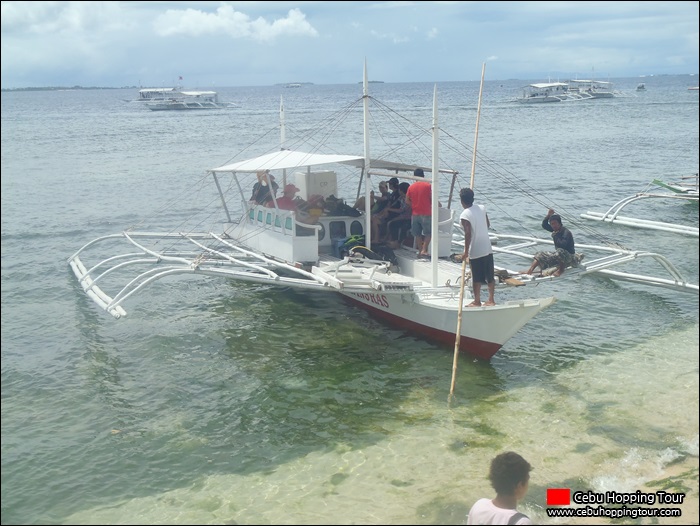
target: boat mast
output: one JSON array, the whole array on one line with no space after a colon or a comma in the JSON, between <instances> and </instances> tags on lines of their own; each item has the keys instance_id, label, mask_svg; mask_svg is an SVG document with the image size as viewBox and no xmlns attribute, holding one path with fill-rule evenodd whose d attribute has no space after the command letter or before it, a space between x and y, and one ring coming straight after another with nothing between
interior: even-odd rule
<instances>
[{"instance_id":1,"label":"boat mast","mask_svg":"<svg viewBox=\"0 0 700 526\"><path fill-rule=\"evenodd\" d=\"M432 286L437 288L438 274L438 257L439 235L438 224L439 226L439 184L438 186L439 174L438 158L439 156L439 137L438 124L437 101L437 85L434 86L433 110L433 131L432 176L431 207L431 256Z\"/></svg>"},{"instance_id":2,"label":"boat mast","mask_svg":"<svg viewBox=\"0 0 700 526\"><path fill-rule=\"evenodd\" d=\"M480 115L481 104L482 98L484 77L485 67L485 62L482 65L482 71L480 87L478 102L476 123L474 143L472 160L471 173L470 188L474 189L475 171L476 156L478 135Z\"/></svg>"},{"instance_id":3,"label":"boat mast","mask_svg":"<svg viewBox=\"0 0 700 526\"><path fill-rule=\"evenodd\" d=\"M371 189L370 166L369 124L369 105L368 86L367 63L365 58L363 76L363 117L364 127L363 131L364 135L364 158L365 198L365 244L371 251L371 208L370 193Z\"/></svg>"},{"instance_id":4,"label":"boat mast","mask_svg":"<svg viewBox=\"0 0 700 526\"><path fill-rule=\"evenodd\" d=\"M283 98L281 95L280 100L280 150L285 150L286 137L285 114L283 102ZM283 171L283 175L282 188L286 187L287 181L287 174L286 167Z\"/></svg>"}]
</instances>

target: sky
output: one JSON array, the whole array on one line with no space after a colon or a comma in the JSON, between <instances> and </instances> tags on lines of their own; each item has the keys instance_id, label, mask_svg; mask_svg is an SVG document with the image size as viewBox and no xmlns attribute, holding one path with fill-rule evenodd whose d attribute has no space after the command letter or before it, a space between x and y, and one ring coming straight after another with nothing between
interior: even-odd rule
<instances>
[{"instance_id":1,"label":"sky","mask_svg":"<svg viewBox=\"0 0 700 526\"><path fill-rule=\"evenodd\" d=\"M483 63L487 80L521 79L539 81L594 77L598 79L699 73L698 1L631 2L627 1L460 2L448 1L421 2L401 1L378 2L194 1L81 1L77 2L1 1L1 88L74 86L95 87L161 87L179 84L192 88L263 86L285 83L344 84L360 82L365 61L370 79L388 82L436 82L480 80Z\"/></svg>"}]
</instances>

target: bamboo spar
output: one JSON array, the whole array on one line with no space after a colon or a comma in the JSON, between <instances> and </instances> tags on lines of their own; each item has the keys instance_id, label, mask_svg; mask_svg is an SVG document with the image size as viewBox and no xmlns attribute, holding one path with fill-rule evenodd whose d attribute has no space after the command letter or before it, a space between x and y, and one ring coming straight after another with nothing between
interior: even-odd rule
<instances>
[{"instance_id":1,"label":"bamboo spar","mask_svg":"<svg viewBox=\"0 0 700 526\"><path fill-rule=\"evenodd\" d=\"M459 351L461 340L461 325L462 321L464 289L465 285L466 259L463 258L462 265L457 323L453 361L452 377L449 398L453 398L456 378ZM475 168L478 133L483 87L485 67L485 63L482 63L482 70L478 103L475 134L472 163L471 172L471 181L470 183L472 190L474 185Z\"/></svg>"}]
</instances>

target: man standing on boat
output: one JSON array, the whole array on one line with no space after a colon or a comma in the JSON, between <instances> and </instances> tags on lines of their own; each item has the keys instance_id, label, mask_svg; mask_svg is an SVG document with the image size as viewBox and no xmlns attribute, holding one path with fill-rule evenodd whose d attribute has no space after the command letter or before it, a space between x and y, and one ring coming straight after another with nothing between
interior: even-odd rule
<instances>
[{"instance_id":1,"label":"man standing on boat","mask_svg":"<svg viewBox=\"0 0 700 526\"><path fill-rule=\"evenodd\" d=\"M575 252L574 239L572 234L567 228L563 227L560 215L556 214L554 210L550 208L546 216L542 222L542 228L552 233L555 248L555 252L536 252L533 262L526 273L531 274L538 265L541 271L551 267L556 267L553 276L560 276L567 267L577 263L575 256Z\"/></svg>"},{"instance_id":2,"label":"man standing on boat","mask_svg":"<svg viewBox=\"0 0 700 526\"><path fill-rule=\"evenodd\" d=\"M495 306L495 296L494 259L488 231L490 223L485 207L481 205L474 205L474 191L470 188L463 188L460 192L460 199L464 209L460 216L460 221L464 230L464 247L463 260L469 260L472 277L472 284L474 300L467 307L481 307L481 289L482 283L486 282L489 296L484 306Z\"/></svg>"},{"instance_id":3,"label":"man standing on boat","mask_svg":"<svg viewBox=\"0 0 700 526\"><path fill-rule=\"evenodd\" d=\"M406 194L406 203L410 206L412 211L411 232L415 239L419 258L424 259L429 259L428 249L430 245L431 235L432 195L432 187L430 183L426 181L418 181L411 184ZM424 177L424 172L422 168L418 168L414 170L414 177Z\"/></svg>"}]
</instances>

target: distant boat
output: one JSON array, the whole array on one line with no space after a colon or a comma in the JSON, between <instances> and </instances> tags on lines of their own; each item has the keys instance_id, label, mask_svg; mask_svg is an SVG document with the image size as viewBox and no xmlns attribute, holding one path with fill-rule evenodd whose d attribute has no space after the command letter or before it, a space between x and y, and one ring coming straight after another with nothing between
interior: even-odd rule
<instances>
[{"instance_id":1,"label":"distant boat","mask_svg":"<svg viewBox=\"0 0 700 526\"><path fill-rule=\"evenodd\" d=\"M620 92L614 91L612 82L592 80L579 80L578 79L565 82L551 82L530 84L524 87L522 96L514 100L521 103L537 103L554 102L575 101L602 98L610 98L621 95Z\"/></svg>"},{"instance_id":2,"label":"distant boat","mask_svg":"<svg viewBox=\"0 0 700 526\"><path fill-rule=\"evenodd\" d=\"M139 90L137 98L125 100L125 102L139 102L144 103L149 102L166 100L179 95L181 90L178 88L168 87L170 88L145 88Z\"/></svg>"},{"instance_id":3,"label":"distant boat","mask_svg":"<svg viewBox=\"0 0 700 526\"><path fill-rule=\"evenodd\" d=\"M641 83L637 85L636 91L646 91L646 88L644 83Z\"/></svg>"},{"instance_id":4,"label":"distant boat","mask_svg":"<svg viewBox=\"0 0 700 526\"><path fill-rule=\"evenodd\" d=\"M213 91L180 91L165 99L159 100L151 100L146 102L146 106L151 110L155 111L176 110L192 110L215 109L221 109L235 107L235 104L222 102L219 101L217 92Z\"/></svg>"},{"instance_id":5,"label":"distant boat","mask_svg":"<svg viewBox=\"0 0 700 526\"><path fill-rule=\"evenodd\" d=\"M577 80L569 80L569 88L570 92L579 94L583 98L611 98L616 96L616 93L613 88L613 83L608 81L586 80Z\"/></svg>"},{"instance_id":6,"label":"distant boat","mask_svg":"<svg viewBox=\"0 0 700 526\"><path fill-rule=\"evenodd\" d=\"M699 87L697 86L692 86L687 88L689 89L687 90L695 90L695 91L699 90Z\"/></svg>"},{"instance_id":7,"label":"distant boat","mask_svg":"<svg viewBox=\"0 0 700 526\"><path fill-rule=\"evenodd\" d=\"M560 82L550 82L546 83L538 83L530 84L524 87L523 95L516 100L521 103L540 103L559 102L567 100L572 100L569 91L569 84Z\"/></svg>"}]
</instances>

